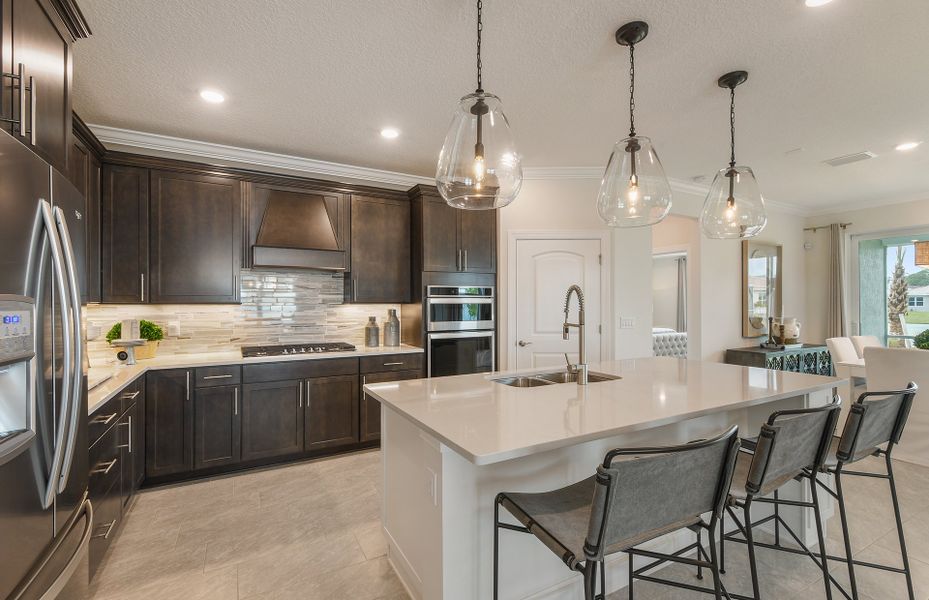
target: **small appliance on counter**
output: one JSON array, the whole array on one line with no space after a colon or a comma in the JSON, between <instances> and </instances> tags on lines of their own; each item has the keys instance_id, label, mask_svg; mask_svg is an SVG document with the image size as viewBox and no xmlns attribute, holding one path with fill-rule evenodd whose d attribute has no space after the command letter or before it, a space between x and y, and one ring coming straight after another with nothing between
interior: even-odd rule
<instances>
[{"instance_id":1,"label":"small appliance on counter","mask_svg":"<svg viewBox=\"0 0 929 600\"><path fill-rule=\"evenodd\" d=\"M298 354L312 354L334 352L349 352L357 350L354 345L344 342L316 342L314 343L307 343L267 346L246 346L241 348L241 353L243 358L248 358L272 356L286 356Z\"/></svg>"}]
</instances>

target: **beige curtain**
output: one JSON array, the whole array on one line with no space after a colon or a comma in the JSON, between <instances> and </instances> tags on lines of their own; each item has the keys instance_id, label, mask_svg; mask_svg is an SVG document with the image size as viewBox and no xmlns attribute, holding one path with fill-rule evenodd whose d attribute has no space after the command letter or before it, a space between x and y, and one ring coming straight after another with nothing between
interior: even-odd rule
<instances>
[{"instance_id":1,"label":"beige curtain","mask_svg":"<svg viewBox=\"0 0 929 600\"><path fill-rule=\"evenodd\" d=\"M844 234L840 224L835 223L829 226L830 236L830 266L828 278L828 298L826 332L828 338L846 336L845 288L844 283L844 257L845 253L844 242Z\"/></svg>"}]
</instances>

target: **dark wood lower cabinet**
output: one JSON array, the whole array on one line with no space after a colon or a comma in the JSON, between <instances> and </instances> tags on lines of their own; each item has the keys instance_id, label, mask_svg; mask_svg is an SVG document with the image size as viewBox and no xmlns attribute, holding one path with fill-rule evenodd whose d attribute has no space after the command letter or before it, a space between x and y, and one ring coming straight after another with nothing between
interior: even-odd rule
<instances>
[{"instance_id":1,"label":"dark wood lower cabinet","mask_svg":"<svg viewBox=\"0 0 929 600\"><path fill-rule=\"evenodd\" d=\"M378 400L362 392L361 404L360 435L363 442L379 440L381 432L381 406ZM415 379L422 378L422 369L417 370L411 370L388 372L369 373L362 376L362 385L375 383Z\"/></svg>"},{"instance_id":2,"label":"dark wood lower cabinet","mask_svg":"<svg viewBox=\"0 0 929 600\"><path fill-rule=\"evenodd\" d=\"M155 477L190 471L193 467L193 420L191 378L191 370L185 369L152 371L146 375L146 477Z\"/></svg>"},{"instance_id":3,"label":"dark wood lower cabinet","mask_svg":"<svg viewBox=\"0 0 929 600\"><path fill-rule=\"evenodd\" d=\"M195 425L194 434L195 445L194 454L194 468L199 469L238 463L241 459L241 422L239 386L234 385L214 387L198 388L195 395L194 418Z\"/></svg>"},{"instance_id":4,"label":"dark wood lower cabinet","mask_svg":"<svg viewBox=\"0 0 929 600\"><path fill-rule=\"evenodd\" d=\"M241 450L242 460L254 460L301 453L304 447L303 380L246 384L242 386L242 446Z\"/></svg>"},{"instance_id":5,"label":"dark wood lower cabinet","mask_svg":"<svg viewBox=\"0 0 929 600\"><path fill-rule=\"evenodd\" d=\"M305 414L305 450L310 451L355 443L359 441L358 406L358 379L356 375L314 378L307 380Z\"/></svg>"}]
</instances>

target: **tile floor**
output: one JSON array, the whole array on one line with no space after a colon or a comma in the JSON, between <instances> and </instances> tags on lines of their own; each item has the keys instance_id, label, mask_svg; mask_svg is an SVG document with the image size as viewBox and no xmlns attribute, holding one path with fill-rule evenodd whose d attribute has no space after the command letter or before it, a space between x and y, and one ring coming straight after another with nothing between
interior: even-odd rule
<instances>
[{"instance_id":1,"label":"tile floor","mask_svg":"<svg viewBox=\"0 0 929 600\"><path fill-rule=\"evenodd\" d=\"M129 514L120 535L93 583L93 600L269 600L302 599L400 600L408 597L386 560L386 545L379 526L380 465L378 452L372 451L142 492ZM848 478L854 551L861 559L900 563L886 483L878 479ZM896 467L917 599L929 600L929 469L899 462ZM758 550L764 598L816 600L826 597L820 571L805 557ZM894 600L907 598L902 576L859 568L858 577L861 600ZM730 591L748 594L750 586L744 545L728 543L725 582ZM670 600L711 596L638 582L635 597L640 600ZM837 517L830 524L828 546L838 554L841 540ZM693 582L693 571L674 565L661 573ZM847 581L843 567L837 564L832 567L837 580ZM624 600L628 595L623 591L610 595L610 600Z\"/></svg>"}]
</instances>

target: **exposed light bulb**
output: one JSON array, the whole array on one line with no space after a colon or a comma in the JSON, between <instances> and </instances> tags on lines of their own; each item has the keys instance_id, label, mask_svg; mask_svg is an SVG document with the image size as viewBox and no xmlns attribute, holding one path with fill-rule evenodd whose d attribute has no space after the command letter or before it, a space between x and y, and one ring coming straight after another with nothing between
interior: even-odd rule
<instances>
[{"instance_id":1,"label":"exposed light bulb","mask_svg":"<svg viewBox=\"0 0 929 600\"><path fill-rule=\"evenodd\" d=\"M727 201L727 208L724 214L725 218L727 222L731 223L735 221L736 213L736 208L735 199L731 196Z\"/></svg>"},{"instance_id":2,"label":"exposed light bulb","mask_svg":"<svg viewBox=\"0 0 929 600\"><path fill-rule=\"evenodd\" d=\"M630 178L628 187L627 192L627 198L630 204L634 205L638 202L639 196L638 180L636 175L633 174Z\"/></svg>"},{"instance_id":3,"label":"exposed light bulb","mask_svg":"<svg viewBox=\"0 0 929 600\"><path fill-rule=\"evenodd\" d=\"M476 183L476 187L479 187L484 180L486 174L484 157L481 155L477 155L474 160L473 167L473 171Z\"/></svg>"}]
</instances>

